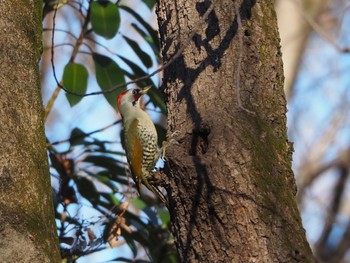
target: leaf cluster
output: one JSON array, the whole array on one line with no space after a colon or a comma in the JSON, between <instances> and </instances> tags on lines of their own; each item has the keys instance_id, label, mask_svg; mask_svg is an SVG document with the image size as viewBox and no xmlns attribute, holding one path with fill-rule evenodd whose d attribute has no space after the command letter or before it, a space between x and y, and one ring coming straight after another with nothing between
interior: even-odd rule
<instances>
[{"instance_id":1,"label":"leaf cluster","mask_svg":"<svg viewBox=\"0 0 350 263\"><path fill-rule=\"evenodd\" d=\"M78 104L87 93L89 80L91 76L86 65L75 61L77 53L79 53L91 56L91 60L97 83L103 94L114 109L117 96L124 90L122 89L113 89L116 85L125 83L126 78L135 80L148 75L148 71L153 65L153 61L150 55L141 48L140 43L130 37L119 32L121 24L121 11L133 17L136 22L131 23L132 28L150 47L154 55L159 62L159 41L157 31L152 28L139 14L129 7L124 5L115 4L110 1L102 0L90 2L85 13L83 11L83 6L81 3L78 8L85 21L79 37L76 37L76 42L72 44L74 47L71 58L65 66L61 82L56 79L57 85L63 88L66 92L67 99L72 107ZM113 51L105 44L116 38L120 34L125 42L139 59L143 65L139 65L124 55ZM154 89L150 94L152 103L165 113L165 105L158 90ZM151 78L147 78L137 83L140 87L151 86L157 86ZM150 7L154 5L154 1L144 1ZM54 34L55 28L53 28L52 47L54 47ZM121 62L129 68L125 68L120 65ZM89 51L84 50L83 47L87 47ZM55 55L54 48L51 55ZM57 9L53 9L56 15Z\"/></svg>"},{"instance_id":2,"label":"leaf cluster","mask_svg":"<svg viewBox=\"0 0 350 263\"><path fill-rule=\"evenodd\" d=\"M121 159L123 152L109 151L107 145L111 142L96 140L76 127L72 131L69 141L69 150L63 153L58 153L52 145L49 149L49 156L53 176L59 181L59 186L54 191L54 203L55 213L61 247L62 257L73 261L83 256L109 248L127 245L132 253L132 259L118 256L114 260L125 262L133 262L140 252L146 250L151 261L139 261L143 262L177 262L177 258L168 229L170 220L168 211L153 197L145 198L133 197L137 195L126 171L126 165ZM132 207L132 213L127 207Z\"/></svg>"},{"instance_id":3,"label":"leaf cluster","mask_svg":"<svg viewBox=\"0 0 350 263\"><path fill-rule=\"evenodd\" d=\"M174 248L173 240L168 230L170 219L168 212L151 193L139 198L129 175L123 151L111 150L110 145L116 142L97 139L92 135L106 128L87 133L77 127L72 129L68 139L56 142L48 142L48 152L51 169L55 214L61 250L62 258L68 262L79 262L79 258L111 248L116 250L114 262L177 262L178 258ZM43 31L52 33L51 46L45 50L51 51L53 72L58 88L63 87L66 91L66 97L71 107L80 103L90 88L91 79L95 78L98 85L108 103L114 108L117 97L122 89L110 91L117 85L123 84L127 79L133 80L146 76L149 69L154 66L154 60L159 63L159 41L157 33L142 16L130 7L117 2L101 0L94 1L90 0L69 1L65 0L55 1L44 1L44 16L53 15L53 28ZM74 9L82 22L80 35L76 36L67 29L59 28L65 23L59 23L58 14L67 8ZM62 80L56 78L57 60L62 64L62 60L55 49L63 45L73 46L73 50L68 61L64 62ZM152 89L149 93L150 102L164 113L165 103L158 89ZM116 47L112 49L110 43L116 39L130 48L134 56L138 57L139 63L133 60ZM132 18L131 26L133 34L120 33L123 19L122 13ZM62 39L55 37L56 32L64 33L72 39L72 43L56 43ZM142 87L156 84L150 77L136 84ZM165 128L157 126L160 141L165 137ZM141 0L151 10L154 6L154 0ZM88 57L89 63L81 63L81 56ZM145 45L149 45L152 55L145 51ZM120 254L126 246L130 254ZM59 146L63 144L68 145L63 152ZM56 100L57 94L50 99ZM112 126L121 122L117 120ZM136 41L141 38L143 42Z\"/></svg>"}]
</instances>

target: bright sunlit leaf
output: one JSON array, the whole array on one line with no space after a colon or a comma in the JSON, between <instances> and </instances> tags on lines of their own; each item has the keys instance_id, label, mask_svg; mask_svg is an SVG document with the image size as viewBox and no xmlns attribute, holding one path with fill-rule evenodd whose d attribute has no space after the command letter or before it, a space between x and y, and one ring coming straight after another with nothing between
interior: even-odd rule
<instances>
[{"instance_id":1,"label":"bright sunlit leaf","mask_svg":"<svg viewBox=\"0 0 350 263\"><path fill-rule=\"evenodd\" d=\"M94 32L99 35L109 39L113 38L116 34L120 25L120 16L118 7L114 4L108 1L104 1L96 1L91 4L91 16L90 18L92 27Z\"/></svg>"},{"instance_id":2,"label":"bright sunlit leaf","mask_svg":"<svg viewBox=\"0 0 350 263\"><path fill-rule=\"evenodd\" d=\"M87 89L88 73L87 69L81 64L70 62L65 66L63 76L63 84L65 88L69 91L80 94L85 94ZM71 106L73 106L77 104L83 97L67 93L66 92L66 96Z\"/></svg>"},{"instance_id":3,"label":"bright sunlit leaf","mask_svg":"<svg viewBox=\"0 0 350 263\"><path fill-rule=\"evenodd\" d=\"M159 209L158 214L163 226L166 227L170 221L170 215L168 211L166 210Z\"/></svg>"}]
</instances>

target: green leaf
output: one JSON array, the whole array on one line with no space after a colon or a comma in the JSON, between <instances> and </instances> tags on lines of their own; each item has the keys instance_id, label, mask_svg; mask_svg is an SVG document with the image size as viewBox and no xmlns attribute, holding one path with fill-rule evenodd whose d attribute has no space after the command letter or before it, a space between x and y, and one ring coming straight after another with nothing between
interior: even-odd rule
<instances>
[{"instance_id":1,"label":"green leaf","mask_svg":"<svg viewBox=\"0 0 350 263\"><path fill-rule=\"evenodd\" d=\"M87 136L87 134L82 131L82 130L78 128L74 128L71 132L70 136L69 141L71 145L71 146L76 145L84 144L85 143L85 139Z\"/></svg>"},{"instance_id":2,"label":"green leaf","mask_svg":"<svg viewBox=\"0 0 350 263\"><path fill-rule=\"evenodd\" d=\"M117 56L121 59L129 66L134 73L134 75L129 73L125 71L125 73L129 78L134 79L141 77L143 77L149 75L141 68L136 64L130 60L122 56ZM153 85L153 86L155 85L152 80L151 78L148 78L143 81L138 82L140 87L144 86L142 87Z\"/></svg>"},{"instance_id":3,"label":"green leaf","mask_svg":"<svg viewBox=\"0 0 350 263\"><path fill-rule=\"evenodd\" d=\"M99 85L102 90L106 90L111 88L120 83L125 83L124 73L122 69L117 65L117 63L110 58L106 56L95 53L94 52L92 56L95 63L96 78ZM120 92L116 92L104 93L104 95L107 100L112 107L115 108L116 104L117 97L122 90L120 88Z\"/></svg>"},{"instance_id":4,"label":"green leaf","mask_svg":"<svg viewBox=\"0 0 350 263\"><path fill-rule=\"evenodd\" d=\"M99 155L89 155L82 161L95 164L96 166L106 168L110 173L115 172L113 173L124 174L125 169L124 167L120 165L120 162L113 158L107 156Z\"/></svg>"},{"instance_id":5,"label":"green leaf","mask_svg":"<svg viewBox=\"0 0 350 263\"><path fill-rule=\"evenodd\" d=\"M125 169L124 167L123 173L120 173L121 170L117 171L113 170L104 170L98 173L101 175L104 175L110 178L110 183L113 184L114 182L118 183L122 185L130 186L130 182L127 176L125 176Z\"/></svg>"},{"instance_id":6,"label":"green leaf","mask_svg":"<svg viewBox=\"0 0 350 263\"><path fill-rule=\"evenodd\" d=\"M133 259L129 259L124 257L118 257L112 260L114 261L129 262L134 262L134 260Z\"/></svg>"},{"instance_id":7,"label":"green leaf","mask_svg":"<svg viewBox=\"0 0 350 263\"><path fill-rule=\"evenodd\" d=\"M166 106L163 99L161 94L158 89L153 89L149 90L147 94L148 94L151 99L152 102L155 106L160 108L163 113L167 112L166 111ZM147 75L147 73L143 71L140 67L128 59L124 57L120 56L117 56L120 58L130 67L135 74L134 76L131 74L125 73L132 79L134 79L138 77L142 77ZM149 78L144 81L138 83L141 83L141 86L147 86L151 85L155 86L153 82L150 78Z\"/></svg>"},{"instance_id":8,"label":"green leaf","mask_svg":"<svg viewBox=\"0 0 350 263\"><path fill-rule=\"evenodd\" d=\"M114 4L108 1L100 0L102 1L96 1L91 4L91 15L90 19L93 30L95 33L108 39L113 38L116 34L120 25L120 16L118 7Z\"/></svg>"},{"instance_id":9,"label":"green leaf","mask_svg":"<svg viewBox=\"0 0 350 263\"><path fill-rule=\"evenodd\" d=\"M127 243L127 244L131 250L133 254L134 257L136 257L138 249L137 248L135 241L131 238L125 238L125 235L123 235Z\"/></svg>"},{"instance_id":10,"label":"green leaf","mask_svg":"<svg viewBox=\"0 0 350 263\"><path fill-rule=\"evenodd\" d=\"M170 215L168 210L163 209L159 209L158 211L158 215L162 223L162 226L165 227L167 226L170 221Z\"/></svg>"},{"instance_id":11,"label":"green leaf","mask_svg":"<svg viewBox=\"0 0 350 263\"><path fill-rule=\"evenodd\" d=\"M156 45L155 42L151 36L150 36L140 28L141 27L137 25L139 24L131 23L132 27L142 36L149 45L151 48L156 58L158 63L160 62L160 55L159 46ZM158 41L158 40L159 39L155 40Z\"/></svg>"},{"instance_id":12,"label":"green leaf","mask_svg":"<svg viewBox=\"0 0 350 263\"><path fill-rule=\"evenodd\" d=\"M125 36L123 36L124 38L131 47L133 50L135 52L142 62L147 68L149 68L153 65L151 57L145 52L142 50L137 42Z\"/></svg>"},{"instance_id":13,"label":"green leaf","mask_svg":"<svg viewBox=\"0 0 350 263\"><path fill-rule=\"evenodd\" d=\"M148 7L151 11L152 10L155 4L155 0L142 0Z\"/></svg>"},{"instance_id":14,"label":"green leaf","mask_svg":"<svg viewBox=\"0 0 350 263\"><path fill-rule=\"evenodd\" d=\"M132 252L134 257L136 257L137 253L137 248L136 244L133 240L129 239L128 241L127 239L127 243Z\"/></svg>"},{"instance_id":15,"label":"green leaf","mask_svg":"<svg viewBox=\"0 0 350 263\"><path fill-rule=\"evenodd\" d=\"M101 175L97 174L96 176L95 174L95 178L105 185L110 188L113 192L114 193L118 192L119 189L118 188L113 182L113 181L110 180L109 176L103 175Z\"/></svg>"},{"instance_id":16,"label":"green leaf","mask_svg":"<svg viewBox=\"0 0 350 263\"><path fill-rule=\"evenodd\" d=\"M121 59L129 66L134 73L135 75L135 77L142 77L147 75L147 73L141 68L136 64L130 60L122 56L117 56ZM146 84L145 86L154 85L154 84L150 78L149 78L144 81L145 85Z\"/></svg>"},{"instance_id":17,"label":"green leaf","mask_svg":"<svg viewBox=\"0 0 350 263\"><path fill-rule=\"evenodd\" d=\"M119 8L124 10L131 14L147 31L148 33L152 38L154 42L154 43L158 48L158 50L160 50L160 46L158 34L158 31L152 28L152 26L145 21L141 16L132 9L131 8L126 6L120 5Z\"/></svg>"},{"instance_id":18,"label":"green leaf","mask_svg":"<svg viewBox=\"0 0 350 263\"><path fill-rule=\"evenodd\" d=\"M147 207L145 203L142 199L138 198L134 198L133 200L132 198L132 201L137 208L141 210L145 209Z\"/></svg>"},{"instance_id":19,"label":"green leaf","mask_svg":"<svg viewBox=\"0 0 350 263\"><path fill-rule=\"evenodd\" d=\"M88 72L84 65L71 62L65 66L63 76L63 84L65 88L69 91L76 93L83 94L85 94L87 89L88 73ZM67 93L66 92L66 96L71 106L73 106L77 104L83 97Z\"/></svg>"},{"instance_id":20,"label":"green leaf","mask_svg":"<svg viewBox=\"0 0 350 263\"><path fill-rule=\"evenodd\" d=\"M166 104L165 104L163 96L159 90L155 88L151 88L147 93L149 96L151 100L154 105L155 106L160 108L161 112L165 114L166 112Z\"/></svg>"},{"instance_id":21,"label":"green leaf","mask_svg":"<svg viewBox=\"0 0 350 263\"><path fill-rule=\"evenodd\" d=\"M151 208L147 206L143 210L142 208L143 211L148 217L150 221L153 225L158 225L158 220L157 213Z\"/></svg>"},{"instance_id":22,"label":"green leaf","mask_svg":"<svg viewBox=\"0 0 350 263\"><path fill-rule=\"evenodd\" d=\"M98 199L98 194L95 185L89 179L82 177L75 177L74 180L77 186L79 193L89 201L89 202L93 203L97 201Z\"/></svg>"},{"instance_id":23,"label":"green leaf","mask_svg":"<svg viewBox=\"0 0 350 263\"><path fill-rule=\"evenodd\" d=\"M114 194L105 194L108 195L111 202L114 206L119 206L121 202L120 201L119 199L114 196Z\"/></svg>"}]
</instances>

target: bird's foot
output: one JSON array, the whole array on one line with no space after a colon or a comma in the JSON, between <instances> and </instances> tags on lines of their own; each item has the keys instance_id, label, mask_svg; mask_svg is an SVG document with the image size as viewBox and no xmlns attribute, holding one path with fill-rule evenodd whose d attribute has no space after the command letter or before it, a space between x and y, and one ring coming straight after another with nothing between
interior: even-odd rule
<instances>
[{"instance_id":1,"label":"bird's foot","mask_svg":"<svg viewBox=\"0 0 350 263\"><path fill-rule=\"evenodd\" d=\"M165 141L163 141L161 151L161 159L164 161L166 161L166 155L165 157L166 148L172 145L177 145L180 143L173 137L177 137L180 133L179 131L175 131L169 136L167 136L167 140Z\"/></svg>"},{"instance_id":2,"label":"bird's foot","mask_svg":"<svg viewBox=\"0 0 350 263\"><path fill-rule=\"evenodd\" d=\"M148 173L148 174L143 177L143 179L142 183L151 191L158 197L165 206L168 206L168 203L166 197L163 193L157 186L158 185L163 185L164 183L164 181L161 172L157 170L158 171Z\"/></svg>"}]
</instances>

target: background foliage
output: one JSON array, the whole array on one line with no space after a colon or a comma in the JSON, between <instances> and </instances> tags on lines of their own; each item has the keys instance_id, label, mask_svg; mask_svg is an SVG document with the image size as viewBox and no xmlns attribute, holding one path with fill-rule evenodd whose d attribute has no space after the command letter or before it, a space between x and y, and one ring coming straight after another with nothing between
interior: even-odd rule
<instances>
[{"instance_id":1,"label":"background foliage","mask_svg":"<svg viewBox=\"0 0 350 263\"><path fill-rule=\"evenodd\" d=\"M282 50L286 80L286 90L289 110L288 117L289 135L294 144L293 169L295 173L298 185L298 200L307 236L317 262L337 263L342 262L350 262L350 247L349 166L350 162L349 147L349 129L350 125L349 110L349 53L350 49L349 30L350 17L349 0L277 0L276 5L282 42Z\"/></svg>"},{"instance_id":2,"label":"background foliage","mask_svg":"<svg viewBox=\"0 0 350 263\"><path fill-rule=\"evenodd\" d=\"M141 87L152 85L148 100L143 102L155 120L161 141L165 135L165 126L164 122L165 104L158 89L159 77L150 78L149 74L156 70L160 62L159 55L159 41L157 32L144 15L152 17L155 1L88 1L84 0L68 1L45 1L43 9L44 39L44 52L41 64L43 75L43 96L46 107L46 128L54 198L55 214L63 261L69 262L98 262L117 262L177 262L177 256L169 230L169 213L151 193L147 192L140 198L136 192L128 171L126 161L120 140L121 128L120 117L116 109L116 98L126 87L125 83L129 82L129 87L137 86Z\"/></svg>"},{"instance_id":3,"label":"background foliage","mask_svg":"<svg viewBox=\"0 0 350 263\"><path fill-rule=\"evenodd\" d=\"M151 194L145 194L141 200L138 196L128 175L126 161L120 140L121 128L120 117L115 108L116 97L125 87L125 83L129 83L128 87L152 85L160 87L160 76L153 74L161 64L154 12L154 0L103 1L81 0L45 0L43 8L43 24L44 52L41 62L44 103L46 107L46 130L58 229L63 259L68 262L176 262L177 258L169 231L169 213ZM299 187L298 199L309 241L319 262L350 262L349 170L349 76L349 40L348 36L349 4L347 0L275 0L280 28L289 112L288 116L289 134L295 148L293 167ZM144 104L157 125L161 141L165 134L165 103L158 89L153 88Z\"/></svg>"}]
</instances>

